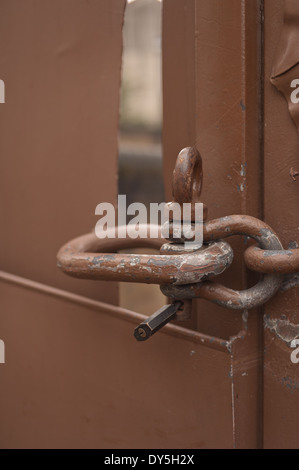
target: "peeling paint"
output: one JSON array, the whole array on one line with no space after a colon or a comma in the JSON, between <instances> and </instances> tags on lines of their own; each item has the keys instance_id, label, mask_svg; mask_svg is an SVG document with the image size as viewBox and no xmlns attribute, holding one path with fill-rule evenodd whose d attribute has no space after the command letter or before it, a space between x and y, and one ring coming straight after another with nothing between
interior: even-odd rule
<instances>
[{"instance_id":1,"label":"peeling paint","mask_svg":"<svg viewBox=\"0 0 299 470\"><path fill-rule=\"evenodd\" d=\"M299 383L290 377L288 376L281 378L281 380L282 384L286 387L293 393L298 390L299 390Z\"/></svg>"},{"instance_id":2,"label":"peeling paint","mask_svg":"<svg viewBox=\"0 0 299 470\"><path fill-rule=\"evenodd\" d=\"M271 82L285 98L287 102L290 115L299 131L299 113L296 98L294 101L294 92L296 94L296 89L292 92L292 88L296 88L299 71L298 48L299 33L298 24L299 9L297 0L285 0L284 4L284 19L283 26L281 31L280 38L271 73Z\"/></svg>"},{"instance_id":3,"label":"peeling paint","mask_svg":"<svg viewBox=\"0 0 299 470\"><path fill-rule=\"evenodd\" d=\"M272 319L268 316L264 316L264 329L268 329L274 333L277 337L290 346L290 343L295 339L299 337L299 326L292 323L287 320L276 319Z\"/></svg>"},{"instance_id":4,"label":"peeling paint","mask_svg":"<svg viewBox=\"0 0 299 470\"><path fill-rule=\"evenodd\" d=\"M243 314L242 315L242 321L245 323L249 322L248 321L248 310L244 310Z\"/></svg>"},{"instance_id":5,"label":"peeling paint","mask_svg":"<svg viewBox=\"0 0 299 470\"><path fill-rule=\"evenodd\" d=\"M243 112L247 110L246 109L245 103L244 105L242 98L240 101L240 105Z\"/></svg>"},{"instance_id":6,"label":"peeling paint","mask_svg":"<svg viewBox=\"0 0 299 470\"><path fill-rule=\"evenodd\" d=\"M245 164L241 164L241 169L240 174L242 177L246 177L247 173L247 162L243 163Z\"/></svg>"},{"instance_id":7,"label":"peeling paint","mask_svg":"<svg viewBox=\"0 0 299 470\"><path fill-rule=\"evenodd\" d=\"M284 292L292 288L294 288L298 286L299 284L299 274L292 274L284 276L284 278L281 286L280 289L281 292Z\"/></svg>"},{"instance_id":8,"label":"peeling paint","mask_svg":"<svg viewBox=\"0 0 299 470\"><path fill-rule=\"evenodd\" d=\"M297 241L290 241L288 245L288 249L290 250L294 249L298 249L299 247Z\"/></svg>"},{"instance_id":9,"label":"peeling paint","mask_svg":"<svg viewBox=\"0 0 299 470\"><path fill-rule=\"evenodd\" d=\"M235 162L231 165L230 166L232 171L228 174L227 173L227 177L234 187L236 187L238 192L242 192L241 193L245 191L247 186L246 178L247 174L247 162L244 163L240 165L239 163ZM230 175L232 174L233 176Z\"/></svg>"},{"instance_id":10,"label":"peeling paint","mask_svg":"<svg viewBox=\"0 0 299 470\"><path fill-rule=\"evenodd\" d=\"M263 254L264 257L273 257L281 255L281 251L277 250L268 250L270 251L265 251ZM283 254L290 257L293 256L293 255L292 251L284 250Z\"/></svg>"}]
</instances>

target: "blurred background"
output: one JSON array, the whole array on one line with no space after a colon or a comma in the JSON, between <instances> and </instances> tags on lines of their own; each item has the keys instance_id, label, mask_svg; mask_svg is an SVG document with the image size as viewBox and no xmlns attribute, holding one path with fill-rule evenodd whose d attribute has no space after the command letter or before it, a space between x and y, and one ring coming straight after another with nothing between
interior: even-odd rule
<instances>
[{"instance_id":1,"label":"blurred background","mask_svg":"<svg viewBox=\"0 0 299 470\"><path fill-rule=\"evenodd\" d=\"M127 206L134 202L141 202L148 207L151 202L165 202L163 182L162 159L162 67L161 46L162 0L128 0L124 19L123 40L122 78L120 100L119 153L119 179L118 190L119 194L127 196ZM145 314L151 314L165 303L165 297L161 294L158 286L121 283L120 288L120 306Z\"/></svg>"}]
</instances>

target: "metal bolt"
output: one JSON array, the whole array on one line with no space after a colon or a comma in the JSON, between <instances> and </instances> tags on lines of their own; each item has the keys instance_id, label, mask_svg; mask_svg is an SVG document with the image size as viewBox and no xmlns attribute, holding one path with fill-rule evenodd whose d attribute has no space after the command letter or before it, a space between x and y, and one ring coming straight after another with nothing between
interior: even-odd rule
<instances>
[{"instance_id":1,"label":"metal bolt","mask_svg":"<svg viewBox=\"0 0 299 470\"><path fill-rule=\"evenodd\" d=\"M170 321L174 319L177 312L182 307L183 303L182 301L176 301L169 305L165 305L138 326L134 331L134 335L137 341L145 341L157 332L161 328Z\"/></svg>"},{"instance_id":2,"label":"metal bolt","mask_svg":"<svg viewBox=\"0 0 299 470\"><path fill-rule=\"evenodd\" d=\"M139 335L143 338L147 337L146 336L146 333L143 328L139 328L138 331Z\"/></svg>"}]
</instances>

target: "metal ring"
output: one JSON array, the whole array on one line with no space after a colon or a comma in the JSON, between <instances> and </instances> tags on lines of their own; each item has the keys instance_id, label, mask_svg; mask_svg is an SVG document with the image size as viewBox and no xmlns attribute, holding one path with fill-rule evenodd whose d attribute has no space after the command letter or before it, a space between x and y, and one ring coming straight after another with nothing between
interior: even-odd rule
<instances>
[{"instance_id":1,"label":"metal ring","mask_svg":"<svg viewBox=\"0 0 299 470\"><path fill-rule=\"evenodd\" d=\"M260 306L269 300L278 290L283 280L283 276L278 274L267 274L254 287L241 291L230 289L222 285L209 282L186 286L171 287L169 286L161 286L161 290L163 294L169 297L177 299L181 299L204 298L227 308L245 310ZM258 219L248 216L234 215L204 223L204 241L210 241L229 237L235 235L243 235L251 237L257 241L261 249L278 251L283 249L282 245L278 237L268 225Z\"/></svg>"},{"instance_id":2,"label":"metal ring","mask_svg":"<svg viewBox=\"0 0 299 470\"><path fill-rule=\"evenodd\" d=\"M158 239L125 239L115 238L98 239L95 234L91 233L74 239L62 247L57 255L58 267L65 273L71 276L79 278L155 284L169 284L180 285L194 283L222 273L229 267L233 259L233 251L229 244L223 241L212 243L193 252L174 254L160 254L156 255L148 254L129 254L107 253L108 250L114 251L136 247L152 247L159 248L166 241L159 235ZM149 237L152 226L145 226ZM160 235L162 227L158 227Z\"/></svg>"},{"instance_id":3,"label":"metal ring","mask_svg":"<svg viewBox=\"0 0 299 470\"><path fill-rule=\"evenodd\" d=\"M202 165L202 160L198 150L194 147L189 147L184 149L179 153L173 174L172 181L172 188L174 201L180 203L190 203L199 201L200 193L201 195L203 176Z\"/></svg>"},{"instance_id":4,"label":"metal ring","mask_svg":"<svg viewBox=\"0 0 299 470\"><path fill-rule=\"evenodd\" d=\"M251 270L263 273L281 273L285 274L298 273L299 271L299 249L292 249L279 251L271 250L263 250L258 247L253 245L246 250L244 255L246 266Z\"/></svg>"}]
</instances>

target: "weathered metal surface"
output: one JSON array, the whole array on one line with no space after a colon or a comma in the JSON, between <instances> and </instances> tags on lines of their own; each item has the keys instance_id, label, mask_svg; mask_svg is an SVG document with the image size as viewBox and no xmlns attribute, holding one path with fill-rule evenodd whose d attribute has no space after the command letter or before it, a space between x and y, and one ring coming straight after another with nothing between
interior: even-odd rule
<instances>
[{"instance_id":1,"label":"weathered metal surface","mask_svg":"<svg viewBox=\"0 0 299 470\"><path fill-rule=\"evenodd\" d=\"M204 160L204 179L203 202L208 205L210 219L233 213L245 213L262 218L262 123L260 102L262 98L261 87L261 2L232 0L163 0L163 7L165 11L163 36L164 59L164 90L163 150L167 201L171 198L171 177L177 153L183 146L196 144ZM262 323L261 312L251 310L246 326L250 337L243 351L241 338L235 351L239 366L233 370L234 389L232 394L233 406L235 446L241 447L261 445L259 421L262 415L259 408L258 382L259 356L259 333ZM238 311L226 309L203 299L194 300L193 320L190 327L212 335L229 336L236 334L244 327L242 317ZM234 249L235 261L219 281L236 289L241 289L256 282L258 276L246 269L243 261L244 243L243 236L228 240ZM250 367L246 357L251 357ZM224 406L232 406L222 400ZM220 427L225 423L219 421Z\"/></svg>"},{"instance_id":2,"label":"weathered metal surface","mask_svg":"<svg viewBox=\"0 0 299 470\"><path fill-rule=\"evenodd\" d=\"M243 215L233 215L210 221L204 224L203 231L204 241L210 241L225 238L235 235L243 235L256 240L261 248L269 250L281 250L283 247L278 237L271 227L264 222L254 217Z\"/></svg>"},{"instance_id":3,"label":"weathered metal surface","mask_svg":"<svg viewBox=\"0 0 299 470\"><path fill-rule=\"evenodd\" d=\"M275 334L278 338L284 342L290 347L292 342L299 337L299 325L292 324L291 322L285 319L275 319L271 318L267 315L265 315L264 320L264 328L269 330Z\"/></svg>"},{"instance_id":4,"label":"weathered metal surface","mask_svg":"<svg viewBox=\"0 0 299 470\"><path fill-rule=\"evenodd\" d=\"M192 299L196 298L208 300L222 307L237 310L249 310L261 306L271 299L278 289L281 281L274 275L268 275L254 287L241 291L228 288L221 284L215 282L209 281L202 283L194 284L186 286L161 286L161 290L163 294L169 297L177 299Z\"/></svg>"},{"instance_id":5,"label":"weathered metal surface","mask_svg":"<svg viewBox=\"0 0 299 470\"><path fill-rule=\"evenodd\" d=\"M172 177L172 192L174 200L173 202L168 204L168 210L171 210L173 203L179 203L182 209L184 203L191 203L191 220L196 221L195 204L200 202L200 198L203 182L203 174L202 159L200 154L196 147L189 147L183 149L178 155ZM207 206L203 204L203 220L207 220Z\"/></svg>"},{"instance_id":6,"label":"weathered metal surface","mask_svg":"<svg viewBox=\"0 0 299 470\"><path fill-rule=\"evenodd\" d=\"M275 274L267 274L253 287L240 291L234 290L212 282L180 287L161 286L162 293L167 296L178 299L204 298L224 307L240 310L245 310L260 306L266 302L276 293L280 286L282 281L282 276ZM235 235L243 235L255 239L263 249L276 250L281 250L283 247L278 237L268 225L261 221L252 217L247 216L233 215L205 223L204 226L204 241L216 240L220 238L226 238Z\"/></svg>"},{"instance_id":7,"label":"weathered metal surface","mask_svg":"<svg viewBox=\"0 0 299 470\"><path fill-rule=\"evenodd\" d=\"M271 81L284 96L287 102L290 114L299 132L299 110L296 89L298 89L299 83L299 54L298 50L299 38L299 4L298 0L285 0L284 13L284 24L281 31L280 41L278 47L271 74Z\"/></svg>"},{"instance_id":8,"label":"weathered metal surface","mask_svg":"<svg viewBox=\"0 0 299 470\"><path fill-rule=\"evenodd\" d=\"M193 303L192 299L188 300L187 299L183 299L183 306L177 311L175 316L175 320L182 322L190 321L192 318L193 307ZM185 249L184 245L180 244L167 243L162 246L160 250L161 255L162 254L173 254L186 253L186 249ZM188 252L190 249L189 247Z\"/></svg>"},{"instance_id":9,"label":"weathered metal surface","mask_svg":"<svg viewBox=\"0 0 299 470\"><path fill-rule=\"evenodd\" d=\"M251 246L246 250L244 255L246 264L249 269L263 273L284 273L282 274L299 273L299 249L291 249L278 251L276 250L263 250L256 246Z\"/></svg>"},{"instance_id":10,"label":"weathered metal surface","mask_svg":"<svg viewBox=\"0 0 299 470\"><path fill-rule=\"evenodd\" d=\"M172 216L168 219L173 222L173 230L179 229L179 233L175 237L180 237L180 241L188 240L192 240L194 236L194 223L199 222L201 231L203 221L207 219L207 206L202 203L202 213L199 215L197 211L197 203L199 203L202 189L203 179L203 173L202 158L196 147L189 147L182 150L178 155L172 177L172 193L174 200L166 209ZM193 305L191 299L184 299L183 307L179 309L175 317L176 321L186 321L191 320L192 316ZM163 246L160 252L175 255L192 251L192 247L188 247L174 242ZM181 217L179 221L174 221L174 213L170 212L173 207L179 204L181 209ZM185 220L184 203L190 204L190 216L189 220ZM169 234L169 221L163 227L167 232L167 237L170 241ZM202 239L202 231L199 238Z\"/></svg>"},{"instance_id":11,"label":"weathered metal surface","mask_svg":"<svg viewBox=\"0 0 299 470\"><path fill-rule=\"evenodd\" d=\"M241 315L204 301L198 301L197 318L192 326L202 333L168 325L146 348L139 348L132 339L131 325L140 321L138 314L98 303L66 292L49 294L50 286L38 291L28 279L18 284L1 280L2 335L8 338L10 353L10 366L3 369L1 391L1 446L6 447L75 447L132 448L132 443L139 448L199 448L256 447L261 445L263 409L259 392L264 388L259 375L262 346L259 311ZM164 0L164 68L165 92L164 125L165 165L172 171L176 152L185 145L198 140L202 154L206 156L205 199L213 218L226 214L244 212L262 218L262 120L260 116L260 31L259 1L220 0ZM23 264L27 276L32 244L41 250L34 253L37 266L43 269L34 276L44 275L47 283L54 252L47 248L52 240L55 248L61 243L53 238L53 226L58 226L60 240L65 238L64 229L74 234L85 216L86 227L90 226L87 215L95 193L113 191L113 185L107 179L107 154L118 154L104 130L113 95L106 92L105 122L90 126L90 120L82 119L106 148L101 153L94 144L74 143L88 155L95 148L91 173L85 175L88 185L82 180L82 157L76 163L73 151L69 152L69 140L65 134L54 149L50 144L48 151L59 156L58 148L68 147L59 164L66 165L60 176L64 191L57 191L58 175L54 164L55 194L47 188L43 170L38 187L36 179L31 186L45 192L46 201L53 201L42 221L40 207L49 207L33 194L28 207L38 209L29 220L40 220L46 231L39 233L35 223L36 240L28 233L16 253L17 243L10 234L24 232L23 218L18 218L19 226L10 216L11 230L2 246L11 240L12 259L3 253L7 269L12 272L21 255L28 255ZM289 357L288 346L273 353L272 331L266 330L267 351L266 355L265 406L266 422L265 445L278 445L283 440L293 443L298 441L296 409L298 395L289 389L296 381L294 366L283 373ZM286 103L277 110L272 93L265 112L276 122L265 151L267 215L280 231L286 219L292 223L291 214L296 214L296 195L287 194L283 170L287 172L299 156L289 144L289 133L280 125ZM88 73L103 91L99 77L111 80L111 46L116 43L116 26L106 2L77 2L71 0L64 11L72 22L77 14L76 4L92 6L106 3L102 14L96 16L104 20L108 12L111 36L105 43L109 74L102 74L103 61L97 53L100 69ZM244 241L239 237L236 245L237 263L225 274L228 285L247 284L249 274L241 270ZM77 211L65 221L65 207L61 205L64 216L57 221L57 207L64 201L66 173L76 188L77 199L70 207ZM269 12L267 44L275 43L279 30L275 26L283 1L269 0ZM61 1L43 2L42 10L48 14L44 22L52 27L61 14ZM87 84L81 62L90 55L75 56L66 52L58 57L71 63L70 71L78 64L77 76L81 83ZM275 300L277 316L283 311L295 316L295 295L289 295L282 304ZM28 33L30 24L18 1L10 0L9 6L22 16L18 30ZM87 290L90 285L102 298L106 290L110 297L114 295L111 287L100 290L98 283L78 283L76 290ZM95 124L103 97L100 91L96 100L92 90L95 114L91 119ZM18 184L13 184L8 199L15 198L13 205L19 209ZM298 224L294 215L294 227L283 231L283 240L286 245ZM53 96L60 96L49 73L50 101L54 103ZM287 159L292 160L285 170L281 157L284 153L286 141L288 145ZM73 93L67 93L68 109L73 111ZM286 212L277 210L286 199L291 205ZM24 177L27 158L20 173L24 184L32 181ZM73 135L74 121L65 116L65 121ZM41 263L40 252L49 258L47 265ZM12 27L4 14L2 27ZM56 7L59 11L51 21L48 16ZM82 204L82 193L89 194L90 200ZM57 51L64 40L59 33ZM44 155L45 147L43 139L39 155ZM80 135L89 135L80 124ZM81 183L73 180L78 171ZM183 373L184 380L178 380L178 371ZM273 185L285 191L273 191ZM60 31L74 31L70 26ZM70 166L66 154L72 155ZM266 57L272 58L271 47ZM100 38L92 44L102 44Z\"/></svg>"},{"instance_id":12,"label":"weathered metal surface","mask_svg":"<svg viewBox=\"0 0 299 470\"><path fill-rule=\"evenodd\" d=\"M298 12L299 3L281 0L265 0L265 39L264 112L264 216L267 223L273 227L285 247L289 247L291 242L298 241L299 213L299 202L298 179L296 184L289 176L290 169L298 170L299 141L297 130L292 120L284 98L275 88L276 80L270 79L275 74L285 72L277 79L288 83L289 98L294 89L290 87L291 73L295 74L295 78L299 78L298 61L298 26L291 24L292 34L287 36L286 48L279 49L282 45L280 36L284 34L284 13L290 6ZM299 365L291 362L292 349L289 345L289 339L296 339L299 321L298 300L298 288L284 292L284 282L280 291L271 302L264 307L263 358L264 365L263 380L263 442L266 449L286 449L298 448L299 422ZM273 70L273 62L279 57L292 58L285 68ZM295 275L291 275L290 282L293 284Z\"/></svg>"},{"instance_id":13,"label":"weathered metal surface","mask_svg":"<svg viewBox=\"0 0 299 470\"><path fill-rule=\"evenodd\" d=\"M87 234L71 241L61 248L57 256L58 267L65 273L71 276L87 279L110 280L128 282L136 282L152 284L170 283L176 285L193 283L218 275L224 271L231 265L233 258L233 253L230 245L223 241L209 244L194 252L175 255L157 255L105 253L100 251L113 247L114 251L131 247L141 246L156 247L162 244L164 240L148 239L139 239L139 241L127 239L117 239L99 240L95 234Z\"/></svg>"},{"instance_id":14,"label":"weathered metal surface","mask_svg":"<svg viewBox=\"0 0 299 470\"><path fill-rule=\"evenodd\" d=\"M174 284L174 288L162 286L161 290L166 295L175 299L183 299L204 298L227 308L248 310L262 305L266 302L276 293L282 282L282 277L272 269L253 287L242 291L230 289L219 284L208 283L202 286L202 282L225 271L232 264L233 254L229 245L218 239L230 237L234 235L242 235L256 240L263 251L263 257L271 259L271 255L279 255L283 247L278 237L268 225L253 217L238 215L234 215L204 223L203 232L205 242L212 242L218 240L216 244L207 245L198 250L184 252L183 245L166 244L162 249L162 255L140 255L100 253L106 243L113 245L115 250L128 246L131 242L116 238L112 242L102 242L93 234L86 235L70 242L58 252L58 265L66 274L82 278L121 281L130 281L161 284ZM200 193L202 181L202 171L201 158L195 149L182 151L182 158L178 157L174 174L174 180L179 186L178 200L196 200L195 193ZM159 244L159 240L144 239L141 243L151 246ZM170 225L170 238L173 238L174 221ZM284 252L283 256L291 256L292 252ZM248 253L254 253L256 248L252 247ZM150 235L150 227L146 225L146 231Z\"/></svg>"},{"instance_id":15,"label":"weathered metal surface","mask_svg":"<svg viewBox=\"0 0 299 470\"><path fill-rule=\"evenodd\" d=\"M174 201L179 203L198 202L201 194L202 189L203 177L202 160L198 150L194 147L190 147L182 150L178 155L172 178L172 189Z\"/></svg>"}]
</instances>

